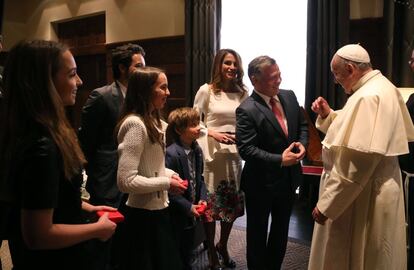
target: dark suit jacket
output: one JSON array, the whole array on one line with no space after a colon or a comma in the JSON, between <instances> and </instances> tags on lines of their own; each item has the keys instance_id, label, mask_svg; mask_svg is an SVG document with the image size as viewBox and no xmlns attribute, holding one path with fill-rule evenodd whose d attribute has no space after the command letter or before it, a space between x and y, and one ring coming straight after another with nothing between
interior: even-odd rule
<instances>
[{"instance_id":1,"label":"dark suit jacket","mask_svg":"<svg viewBox=\"0 0 414 270\"><path fill-rule=\"evenodd\" d=\"M255 92L242 103L236 110L237 123L236 128L237 147L240 155L246 162L243 169L241 179L241 188L246 192L257 191L259 192L264 190L278 192L281 185L290 187L293 192L301 182L301 169L300 164L287 167L281 167L282 157L282 153L293 141L300 141L306 148L308 137L307 123L301 111L294 92L289 90L280 90L279 97L284 110L288 125L288 139L284 134L279 124L272 111L261 97Z\"/></svg>"},{"instance_id":2,"label":"dark suit jacket","mask_svg":"<svg viewBox=\"0 0 414 270\"><path fill-rule=\"evenodd\" d=\"M172 213L172 218L175 224L182 228L193 225L193 219L190 213L191 207L192 206L191 197L192 188L189 183L187 190L181 195L177 195L169 194L170 204L170 209ZM188 159L183 147L178 143L176 142L167 147L166 156L166 167L177 172L182 179L190 179L190 173L188 165ZM203 200L207 201L207 193L203 175L203 156L202 151L197 142L194 142L193 147L195 158L195 180L196 184L195 199L195 204L197 204L199 200Z\"/></svg>"},{"instance_id":3,"label":"dark suit jacket","mask_svg":"<svg viewBox=\"0 0 414 270\"><path fill-rule=\"evenodd\" d=\"M405 155L403 155L399 157L400 165L401 169L409 173L414 173L414 142L409 142L409 153ZM411 94L406 104L413 122L414 124L414 94Z\"/></svg>"},{"instance_id":4,"label":"dark suit jacket","mask_svg":"<svg viewBox=\"0 0 414 270\"><path fill-rule=\"evenodd\" d=\"M115 82L109 85L99 88L92 91L83 109L81 123L81 127L79 131L79 139L87 160L86 172L88 176L87 185L86 187L91 196L91 201L113 206L118 207L121 198L121 194L117 186L117 167L118 161L116 136L114 133L114 129L117 124L123 97L119 86Z\"/></svg>"}]
</instances>

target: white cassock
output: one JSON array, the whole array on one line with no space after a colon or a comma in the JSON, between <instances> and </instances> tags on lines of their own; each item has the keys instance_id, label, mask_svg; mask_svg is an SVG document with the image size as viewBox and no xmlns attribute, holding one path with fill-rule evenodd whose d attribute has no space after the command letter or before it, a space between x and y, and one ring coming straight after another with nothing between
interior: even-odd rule
<instances>
[{"instance_id":1,"label":"white cassock","mask_svg":"<svg viewBox=\"0 0 414 270\"><path fill-rule=\"evenodd\" d=\"M324 171L321 177L318 208L328 219L323 226L315 223L312 241L309 269L313 270L332 269L339 270L343 269L352 270L379 270L406 269L406 236L403 189L398 159L398 155L408 153L408 141L414 141L414 128L405 104L397 88L378 71L374 70L365 75L353 88L354 94L350 97L342 110L333 112L325 119L318 118L317 127L326 134L323 144Z\"/></svg>"}]
</instances>

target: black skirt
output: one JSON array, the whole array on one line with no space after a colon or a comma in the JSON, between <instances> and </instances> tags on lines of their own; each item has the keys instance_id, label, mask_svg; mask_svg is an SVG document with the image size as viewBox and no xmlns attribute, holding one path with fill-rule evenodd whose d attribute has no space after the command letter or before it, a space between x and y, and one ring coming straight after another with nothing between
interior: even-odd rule
<instances>
[{"instance_id":1,"label":"black skirt","mask_svg":"<svg viewBox=\"0 0 414 270\"><path fill-rule=\"evenodd\" d=\"M178 248L173 231L169 212L167 208L160 210L149 210L129 207L127 206L125 210L125 221L122 239L123 247L120 264L122 270L140 269L141 270L181 270L182 266Z\"/></svg>"}]
</instances>

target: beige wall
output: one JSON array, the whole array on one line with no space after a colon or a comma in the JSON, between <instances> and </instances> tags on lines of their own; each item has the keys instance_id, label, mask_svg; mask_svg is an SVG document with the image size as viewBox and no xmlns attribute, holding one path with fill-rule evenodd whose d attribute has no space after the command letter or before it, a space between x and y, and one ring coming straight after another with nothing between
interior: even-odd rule
<instances>
[{"instance_id":1,"label":"beige wall","mask_svg":"<svg viewBox=\"0 0 414 270\"><path fill-rule=\"evenodd\" d=\"M4 11L3 31L5 50L7 50L18 41L25 38L32 39L57 39L51 23L53 22L65 20L75 17L87 16L91 14L100 13L106 13L106 42L110 43L131 40L180 35L184 35L184 0L16 0L5 0Z\"/></svg>"},{"instance_id":2,"label":"beige wall","mask_svg":"<svg viewBox=\"0 0 414 270\"><path fill-rule=\"evenodd\" d=\"M80 17L98 13L106 13L106 42L110 43L131 40L180 35L184 35L184 0L5 0L3 30L5 51L19 40L26 38L32 39L36 38L43 39L57 39L50 23L65 20L74 17ZM350 0L350 13L351 19L358 19L383 16L382 12L384 0Z\"/></svg>"},{"instance_id":3,"label":"beige wall","mask_svg":"<svg viewBox=\"0 0 414 270\"><path fill-rule=\"evenodd\" d=\"M382 17L383 15L383 10L384 0L350 0L350 18L353 19L373 18Z\"/></svg>"}]
</instances>

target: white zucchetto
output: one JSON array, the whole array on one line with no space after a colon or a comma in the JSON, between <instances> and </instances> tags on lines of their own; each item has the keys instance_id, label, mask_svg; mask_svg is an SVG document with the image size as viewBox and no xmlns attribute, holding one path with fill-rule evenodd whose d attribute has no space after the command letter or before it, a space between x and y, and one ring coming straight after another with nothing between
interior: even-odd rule
<instances>
[{"instance_id":1,"label":"white zucchetto","mask_svg":"<svg viewBox=\"0 0 414 270\"><path fill-rule=\"evenodd\" d=\"M350 44L344 46L337 51L336 54L337 55L345 59L356 62L361 63L370 63L370 58L368 53L363 47L358 44Z\"/></svg>"}]
</instances>

